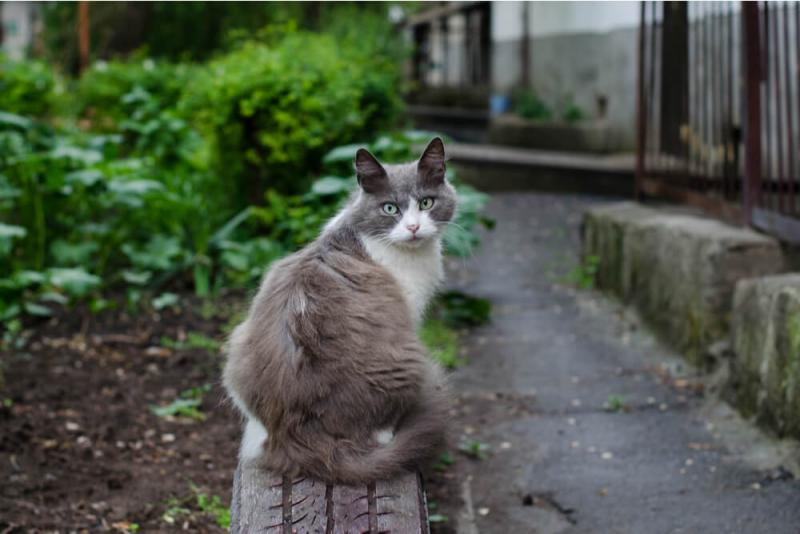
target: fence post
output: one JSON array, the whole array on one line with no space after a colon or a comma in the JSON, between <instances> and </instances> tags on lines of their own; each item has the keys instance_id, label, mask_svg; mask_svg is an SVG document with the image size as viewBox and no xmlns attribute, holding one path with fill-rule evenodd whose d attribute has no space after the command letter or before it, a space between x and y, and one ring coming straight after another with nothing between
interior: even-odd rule
<instances>
[{"instance_id":1,"label":"fence post","mask_svg":"<svg viewBox=\"0 0 800 534\"><path fill-rule=\"evenodd\" d=\"M741 13L744 51L743 56L745 79L745 119L743 131L745 148L745 172L743 177L742 192L743 206L745 218L748 225L752 225L753 219L753 207L758 204L760 195L762 163L761 122L761 97L760 93L761 77L761 47L759 31L759 2L742 1L741 5L742 9Z\"/></svg>"},{"instance_id":2,"label":"fence post","mask_svg":"<svg viewBox=\"0 0 800 534\"><path fill-rule=\"evenodd\" d=\"M635 171L635 188L634 193L636 201L641 201L642 191L642 181L644 177L644 152L646 148L646 129L644 79L645 31L645 3L643 0L640 4L640 20L638 36L638 56L637 79L637 129L636 148Z\"/></svg>"}]
</instances>

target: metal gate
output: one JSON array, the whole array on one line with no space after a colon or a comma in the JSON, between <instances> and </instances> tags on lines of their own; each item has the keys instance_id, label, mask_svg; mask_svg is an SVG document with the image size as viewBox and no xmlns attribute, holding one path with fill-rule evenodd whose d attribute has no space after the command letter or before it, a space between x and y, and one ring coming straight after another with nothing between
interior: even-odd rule
<instances>
[{"instance_id":1,"label":"metal gate","mask_svg":"<svg viewBox=\"0 0 800 534\"><path fill-rule=\"evenodd\" d=\"M638 196L662 197L694 205L731 222L750 224L783 239L800 243L800 2L642 2L639 40L636 183Z\"/></svg>"}]
</instances>

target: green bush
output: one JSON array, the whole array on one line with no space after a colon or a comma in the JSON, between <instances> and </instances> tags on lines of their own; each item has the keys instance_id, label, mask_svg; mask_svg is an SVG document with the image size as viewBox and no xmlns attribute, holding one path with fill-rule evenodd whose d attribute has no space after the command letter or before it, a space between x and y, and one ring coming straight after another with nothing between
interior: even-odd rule
<instances>
[{"instance_id":1,"label":"green bush","mask_svg":"<svg viewBox=\"0 0 800 534\"><path fill-rule=\"evenodd\" d=\"M24 115L43 116L50 111L55 97L56 79L52 72L44 62L32 60L20 61L14 61L0 54L0 111Z\"/></svg>"},{"instance_id":2,"label":"green bush","mask_svg":"<svg viewBox=\"0 0 800 534\"><path fill-rule=\"evenodd\" d=\"M549 120L553 118L553 111L538 95L535 91L528 89L520 89L515 92L513 99L515 112L522 117L531 120Z\"/></svg>"},{"instance_id":3,"label":"green bush","mask_svg":"<svg viewBox=\"0 0 800 534\"><path fill-rule=\"evenodd\" d=\"M157 100L159 109L174 108L186 86L190 83L195 68L188 64L176 64L145 58L137 58L124 61L97 61L78 79L75 94L76 113L90 120L92 130L114 130L130 115L130 106L125 97L136 91L145 93Z\"/></svg>"},{"instance_id":4,"label":"green bush","mask_svg":"<svg viewBox=\"0 0 800 534\"><path fill-rule=\"evenodd\" d=\"M397 112L398 87L391 82L397 71L354 59L361 54L345 41L339 41L328 35L292 31L269 39L270 44L248 41L239 48L209 63L191 84L182 102L183 113L192 118L211 143L211 162L214 169L234 190L236 205L261 203L265 190L272 188L282 193L300 193L305 191L315 173L319 171L321 158L331 147L372 136L376 130L389 124Z\"/></svg>"}]
</instances>

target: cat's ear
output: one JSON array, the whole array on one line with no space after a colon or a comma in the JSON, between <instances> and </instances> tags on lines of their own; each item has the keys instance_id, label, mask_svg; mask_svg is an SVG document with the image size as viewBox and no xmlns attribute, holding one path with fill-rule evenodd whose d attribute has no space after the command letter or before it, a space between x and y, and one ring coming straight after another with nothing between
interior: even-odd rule
<instances>
[{"instance_id":1,"label":"cat's ear","mask_svg":"<svg viewBox=\"0 0 800 534\"><path fill-rule=\"evenodd\" d=\"M445 165L445 155L443 142L440 137L436 137L429 142L423 153L418 164L418 173L423 182L427 185L435 186L440 185L444 182L446 166Z\"/></svg>"},{"instance_id":2,"label":"cat's ear","mask_svg":"<svg viewBox=\"0 0 800 534\"><path fill-rule=\"evenodd\" d=\"M360 148L356 153L355 162L358 184L366 193L375 193L383 189L388 186L388 177L384 168L372 154L364 148Z\"/></svg>"}]
</instances>

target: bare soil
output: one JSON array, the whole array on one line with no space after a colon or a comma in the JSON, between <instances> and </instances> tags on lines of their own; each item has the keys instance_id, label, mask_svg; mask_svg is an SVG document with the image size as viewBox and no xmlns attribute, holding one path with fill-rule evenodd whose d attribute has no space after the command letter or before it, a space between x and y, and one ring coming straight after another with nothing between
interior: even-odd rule
<instances>
[{"instance_id":1,"label":"bare soil","mask_svg":"<svg viewBox=\"0 0 800 534\"><path fill-rule=\"evenodd\" d=\"M189 338L223 339L225 326L242 304L241 294L217 300L212 313L201 314L201 304L186 296L183 306L147 314L132 315L122 311L108 311L95 316L84 308L68 310L53 318L26 325L24 345L0 352L2 379L0 390L0 532L140 531L151 532L183 530L199 532L224 532L224 508L229 505L231 483L236 460L240 421L225 401L219 382L221 358L218 349L185 342ZM183 391L208 384L210 389L202 395L200 415L158 417L150 407L170 405ZM215 498L219 497L219 507L209 505ZM178 340L178 347L163 339Z\"/></svg>"}]
</instances>

